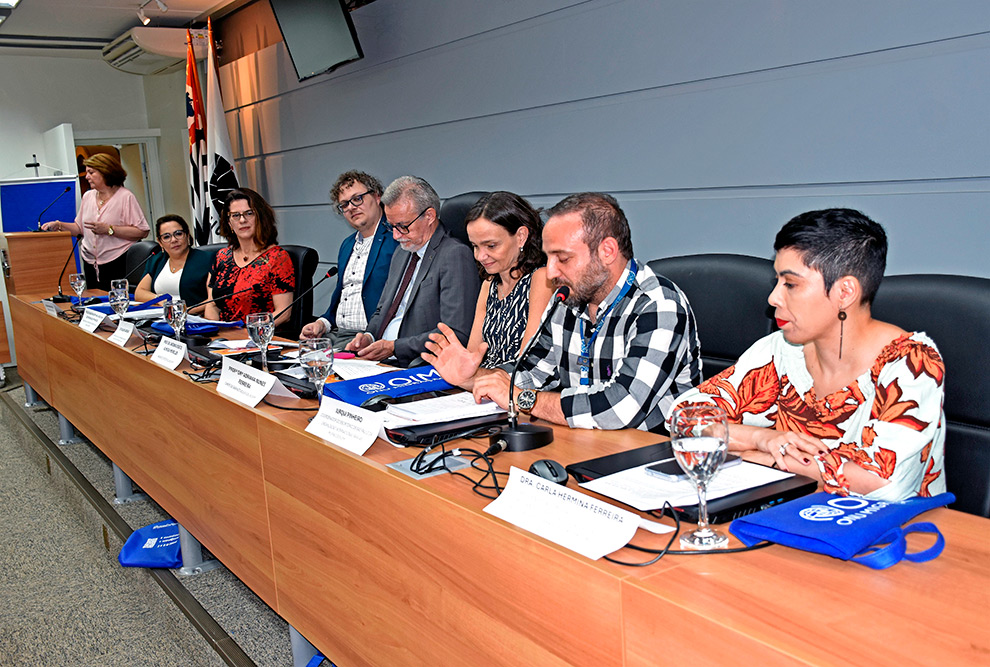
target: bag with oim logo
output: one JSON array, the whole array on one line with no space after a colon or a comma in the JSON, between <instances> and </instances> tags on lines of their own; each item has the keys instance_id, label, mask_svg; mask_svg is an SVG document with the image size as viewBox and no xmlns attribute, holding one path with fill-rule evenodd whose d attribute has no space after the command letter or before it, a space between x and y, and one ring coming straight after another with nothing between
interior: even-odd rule
<instances>
[{"instance_id":1,"label":"bag with oim logo","mask_svg":"<svg viewBox=\"0 0 990 667\"><path fill-rule=\"evenodd\" d=\"M747 546L766 541L856 562L875 569L884 569L904 560L923 562L936 558L944 549L944 539L937 527L928 521L902 525L923 512L955 502L955 496L948 492L932 497L916 497L901 501L883 501L851 496L845 497L819 492L734 520L729 530ZM934 534L937 540L930 548L908 554L905 535L918 532Z\"/></svg>"}]
</instances>

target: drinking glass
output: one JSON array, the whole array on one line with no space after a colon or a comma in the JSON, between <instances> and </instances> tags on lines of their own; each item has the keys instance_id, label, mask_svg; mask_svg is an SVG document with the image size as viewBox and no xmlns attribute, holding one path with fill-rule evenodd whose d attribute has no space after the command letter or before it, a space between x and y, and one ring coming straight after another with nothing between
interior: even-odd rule
<instances>
[{"instance_id":1,"label":"drinking glass","mask_svg":"<svg viewBox=\"0 0 990 667\"><path fill-rule=\"evenodd\" d=\"M87 285L85 275L84 273L72 273L69 278L70 286L77 295L78 303L81 308L82 302L82 294L86 289Z\"/></svg>"},{"instance_id":2,"label":"drinking glass","mask_svg":"<svg viewBox=\"0 0 990 667\"><path fill-rule=\"evenodd\" d=\"M126 288L122 289L116 288L118 289L111 289L109 293L109 304L117 315L120 316L127 312L130 304L130 296Z\"/></svg>"},{"instance_id":3,"label":"drinking glass","mask_svg":"<svg viewBox=\"0 0 990 667\"><path fill-rule=\"evenodd\" d=\"M300 340L299 358L309 380L316 386L318 400L322 400L323 387L332 368L334 353L331 338L312 338Z\"/></svg>"},{"instance_id":4,"label":"drinking glass","mask_svg":"<svg viewBox=\"0 0 990 667\"><path fill-rule=\"evenodd\" d=\"M183 299L170 299L164 303L163 310L163 316L173 329L176 340L179 340L183 335L186 318L186 305Z\"/></svg>"},{"instance_id":5,"label":"drinking glass","mask_svg":"<svg viewBox=\"0 0 990 667\"><path fill-rule=\"evenodd\" d=\"M115 279L110 282L111 290L116 290L120 289L125 291L129 291L129 286L128 281L125 277L124 279Z\"/></svg>"},{"instance_id":6,"label":"drinking glass","mask_svg":"<svg viewBox=\"0 0 990 667\"><path fill-rule=\"evenodd\" d=\"M267 312L261 313L253 313L246 316L245 323L251 340L260 348L263 370L268 373L267 354L269 344L274 334L274 321L271 313Z\"/></svg>"},{"instance_id":7,"label":"drinking glass","mask_svg":"<svg viewBox=\"0 0 990 667\"><path fill-rule=\"evenodd\" d=\"M675 458L688 477L697 485L699 500L699 522L696 530L681 537L681 546L688 549L707 550L727 547L728 537L710 527L708 523L707 498L707 485L725 459L728 440L728 426L726 413L720 407L713 405L691 405L679 408L674 412L671 421L671 444Z\"/></svg>"}]
</instances>

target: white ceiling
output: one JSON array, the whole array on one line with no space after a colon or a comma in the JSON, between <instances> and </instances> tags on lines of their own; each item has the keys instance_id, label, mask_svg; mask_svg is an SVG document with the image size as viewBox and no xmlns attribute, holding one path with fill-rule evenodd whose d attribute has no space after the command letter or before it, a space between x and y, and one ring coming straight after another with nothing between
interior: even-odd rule
<instances>
[{"instance_id":1,"label":"white ceiling","mask_svg":"<svg viewBox=\"0 0 990 667\"><path fill-rule=\"evenodd\" d=\"M20 4L0 26L0 55L38 55L76 57L99 57L102 46L131 28L141 25L136 12L144 0L21 0ZM150 27L188 27L195 23L204 22L207 16L225 13L234 7L246 4L246 0L163 0L169 10L162 13L155 1L151 0L145 8Z\"/></svg>"}]
</instances>

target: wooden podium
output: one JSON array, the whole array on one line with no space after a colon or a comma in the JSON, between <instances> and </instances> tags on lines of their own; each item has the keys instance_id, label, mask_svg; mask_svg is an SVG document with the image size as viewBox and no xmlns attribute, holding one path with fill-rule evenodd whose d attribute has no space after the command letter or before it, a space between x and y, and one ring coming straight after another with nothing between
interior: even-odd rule
<instances>
[{"instance_id":1,"label":"wooden podium","mask_svg":"<svg viewBox=\"0 0 990 667\"><path fill-rule=\"evenodd\" d=\"M13 232L5 234L10 269L6 277L7 294L56 294L59 282L59 275L71 251L73 235L69 232ZM76 272L74 263L64 273L62 279L62 292L67 295L72 295L73 291L69 285L69 275Z\"/></svg>"}]
</instances>

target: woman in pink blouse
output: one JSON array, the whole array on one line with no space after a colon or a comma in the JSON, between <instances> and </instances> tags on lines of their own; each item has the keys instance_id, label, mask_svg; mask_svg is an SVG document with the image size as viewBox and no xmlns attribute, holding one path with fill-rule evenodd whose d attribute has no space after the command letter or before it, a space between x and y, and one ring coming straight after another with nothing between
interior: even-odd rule
<instances>
[{"instance_id":1,"label":"woman in pink blouse","mask_svg":"<svg viewBox=\"0 0 990 667\"><path fill-rule=\"evenodd\" d=\"M131 244L146 237L150 228L134 195L123 186L127 174L117 159L109 154L99 153L83 160L86 171L85 177L91 189L84 193L75 222L53 221L45 223L42 227L45 231L68 231L82 236L80 247L88 288L109 290L111 280L126 277L124 253Z\"/></svg>"},{"instance_id":2,"label":"woman in pink blouse","mask_svg":"<svg viewBox=\"0 0 990 667\"><path fill-rule=\"evenodd\" d=\"M944 365L934 342L922 332L907 332L896 325L872 319L870 307L885 270L887 239L882 227L859 212L847 208L806 212L792 219L778 233L774 244L776 285L768 298L780 330L754 343L733 366L680 397L676 405L712 402L724 408L729 416L729 450L743 452L744 457L820 480L826 491L843 495L854 494L882 500L899 500L917 495L930 496L946 490L943 462L945 427L943 410Z\"/></svg>"}]
</instances>

